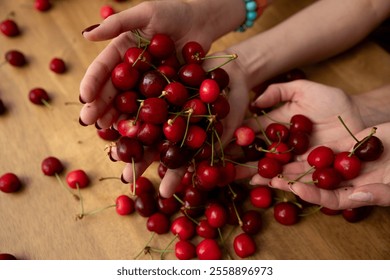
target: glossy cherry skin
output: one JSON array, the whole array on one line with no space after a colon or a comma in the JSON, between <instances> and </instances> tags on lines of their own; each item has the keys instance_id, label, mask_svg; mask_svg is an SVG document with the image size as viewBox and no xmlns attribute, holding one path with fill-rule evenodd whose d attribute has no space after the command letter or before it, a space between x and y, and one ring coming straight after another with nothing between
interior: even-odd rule
<instances>
[{"instance_id":1,"label":"glossy cherry skin","mask_svg":"<svg viewBox=\"0 0 390 280\"><path fill-rule=\"evenodd\" d=\"M162 93L167 84L167 82L165 78L159 72L155 70L151 70L144 73L140 79L140 80L138 84L138 89L141 93L141 94L147 98L152 97L159 97Z\"/></svg>"},{"instance_id":2,"label":"glossy cherry skin","mask_svg":"<svg viewBox=\"0 0 390 280\"><path fill-rule=\"evenodd\" d=\"M212 103L210 104L211 112L218 120L224 119L229 114L230 110L230 105L226 96L222 95L218 95L217 99Z\"/></svg>"},{"instance_id":3,"label":"glossy cherry skin","mask_svg":"<svg viewBox=\"0 0 390 280\"><path fill-rule=\"evenodd\" d=\"M306 133L310 135L312 133L313 129L313 122L307 117L303 115L299 114L293 116L292 117L290 121L290 132L302 132Z\"/></svg>"},{"instance_id":4,"label":"glossy cherry skin","mask_svg":"<svg viewBox=\"0 0 390 280\"><path fill-rule=\"evenodd\" d=\"M274 216L275 220L281 224L286 225L292 225L296 224L299 220L299 211L300 213L298 206L290 202L285 201L287 202L280 202L274 205Z\"/></svg>"},{"instance_id":5,"label":"glossy cherry skin","mask_svg":"<svg viewBox=\"0 0 390 280\"><path fill-rule=\"evenodd\" d=\"M84 188L88 186L90 182L89 178L85 171L84 171L80 169L76 169L78 170L73 170L67 173L66 177L66 181L69 187L73 188L74 189L80 188L80 189Z\"/></svg>"},{"instance_id":6,"label":"glossy cherry skin","mask_svg":"<svg viewBox=\"0 0 390 280\"><path fill-rule=\"evenodd\" d=\"M167 84L164 89L163 91L164 97L168 102L170 104L178 106L183 106L188 99L190 95L188 90L182 83L178 82L172 82L168 84Z\"/></svg>"},{"instance_id":7,"label":"glossy cherry skin","mask_svg":"<svg viewBox=\"0 0 390 280\"><path fill-rule=\"evenodd\" d=\"M41 169L45 176L53 176L57 174L59 174L63 171L64 167L62 163L58 158L52 156L45 158L41 163Z\"/></svg>"},{"instance_id":8,"label":"glossy cherry skin","mask_svg":"<svg viewBox=\"0 0 390 280\"><path fill-rule=\"evenodd\" d=\"M170 142L174 144L182 141L184 137L186 130L186 121L183 117L179 116L177 117L173 117L168 119L163 125L163 133L166 139L170 141Z\"/></svg>"},{"instance_id":9,"label":"glossy cherry skin","mask_svg":"<svg viewBox=\"0 0 390 280\"><path fill-rule=\"evenodd\" d=\"M208 221L207 219L201 219L196 227L196 231L197 235L203 238L214 239L218 237L218 233L217 228L211 226Z\"/></svg>"},{"instance_id":10,"label":"glossy cherry skin","mask_svg":"<svg viewBox=\"0 0 390 280\"><path fill-rule=\"evenodd\" d=\"M368 139L364 139L358 143L357 142L354 146L354 153L360 160L365 161L374 161L378 159L382 154L384 151L384 147L382 142L378 137L374 136L369 136L369 138ZM359 143L363 141L366 141L361 145Z\"/></svg>"},{"instance_id":11,"label":"glossy cherry skin","mask_svg":"<svg viewBox=\"0 0 390 280\"><path fill-rule=\"evenodd\" d=\"M175 50L175 43L168 35L158 33L153 35L147 48L148 52L154 57L160 59L164 59L169 57L174 54Z\"/></svg>"},{"instance_id":12,"label":"glossy cherry skin","mask_svg":"<svg viewBox=\"0 0 390 280\"><path fill-rule=\"evenodd\" d=\"M183 46L182 51L182 55L186 63L192 63L201 64L206 54L203 48L198 42L194 41L189 41Z\"/></svg>"},{"instance_id":13,"label":"glossy cherry skin","mask_svg":"<svg viewBox=\"0 0 390 280\"><path fill-rule=\"evenodd\" d=\"M192 123L200 122L203 118L203 116L207 115L207 107L204 102L203 102L198 98L193 98L189 100L183 105L183 111L190 113L191 110L190 121Z\"/></svg>"},{"instance_id":14,"label":"glossy cherry skin","mask_svg":"<svg viewBox=\"0 0 390 280\"><path fill-rule=\"evenodd\" d=\"M219 260L222 258L222 254L221 249L215 239L202 239L204 240L200 241L196 247L196 254L199 260Z\"/></svg>"},{"instance_id":15,"label":"glossy cherry skin","mask_svg":"<svg viewBox=\"0 0 390 280\"><path fill-rule=\"evenodd\" d=\"M315 183L316 186L323 189L329 190L333 190L339 187L340 184L342 180L342 176L337 170L332 167L327 167L323 168L320 168L315 170L312 175L312 178Z\"/></svg>"},{"instance_id":16,"label":"glossy cherry skin","mask_svg":"<svg viewBox=\"0 0 390 280\"><path fill-rule=\"evenodd\" d=\"M122 215L128 215L134 212L135 210L135 204L133 199L126 195L121 195L116 198L116 210L117 214Z\"/></svg>"},{"instance_id":17,"label":"glossy cherry skin","mask_svg":"<svg viewBox=\"0 0 390 280\"><path fill-rule=\"evenodd\" d=\"M196 125L190 125L188 128L184 143L188 147L195 150L201 148L205 142L207 138L207 134L205 130L200 126Z\"/></svg>"},{"instance_id":18,"label":"glossy cherry skin","mask_svg":"<svg viewBox=\"0 0 390 280\"><path fill-rule=\"evenodd\" d=\"M142 193L136 197L134 206L136 211L140 216L145 217L149 217L158 211L155 195L156 194L146 193Z\"/></svg>"},{"instance_id":19,"label":"glossy cherry skin","mask_svg":"<svg viewBox=\"0 0 390 280\"><path fill-rule=\"evenodd\" d=\"M179 211L181 205L177 199L173 196L166 198L159 196L157 200L158 210L160 212L168 216L172 216L173 215Z\"/></svg>"},{"instance_id":20,"label":"glossy cherry skin","mask_svg":"<svg viewBox=\"0 0 390 280\"><path fill-rule=\"evenodd\" d=\"M161 125L154 124L145 122L147 123L142 123L137 133L137 139L145 146L150 146L157 145L162 138L163 133Z\"/></svg>"},{"instance_id":21,"label":"glossy cherry skin","mask_svg":"<svg viewBox=\"0 0 390 280\"><path fill-rule=\"evenodd\" d=\"M268 125L265 130L265 133L268 139L273 142L286 142L289 137L289 132L290 134L289 128L284 125L280 123L272 123Z\"/></svg>"},{"instance_id":22,"label":"glossy cherry skin","mask_svg":"<svg viewBox=\"0 0 390 280\"><path fill-rule=\"evenodd\" d=\"M7 193L11 193L16 192L20 190L22 186L21 182L17 175L16 175L13 173L9 172L4 174L0 177L0 191Z\"/></svg>"},{"instance_id":23,"label":"glossy cherry skin","mask_svg":"<svg viewBox=\"0 0 390 280\"><path fill-rule=\"evenodd\" d=\"M50 100L48 93L42 88L34 88L29 91L28 96L29 100L33 103L37 105L43 105Z\"/></svg>"},{"instance_id":24,"label":"glossy cherry skin","mask_svg":"<svg viewBox=\"0 0 390 280\"><path fill-rule=\"evenodd\" d=\"M49 69L54 72L58 74L61 74L66 72L66 65L64 60L60 58L54 58L50 61L49 65Z\"/></svg>"},{"instance_id":25,"label":"glossy cherry skin","mask_svg":"<svg viewBox=\"0 0 390 280\"><path fill-rule=\"evenodd\" d=\"M188 240L192 238L195 234L196 230L195 224L188 218L185 216L179 216L173 220L171 224L170 231L175 235L181 240Z\"/></svg>"},{"instance_id":26,"label":"glossy cherry skin","mask_svg":"<svg viewBox=\"0 0 390 280\"><path fill-rule=\"evenodd\" d=\"M297 132L290 133L290 135L287 141L288 146L293 150L291 152L295 155L301 155L307 152L309 148L310 142L310 138L308 134L304 132L297 131Z\"/></svg>"},{"instance_id":27,"label":"glossy cherry skin","mask_svg":"<svg viewBox=\"0 0 390 280\"><path fill-rule=\"evenodd\" d=\"M318 146L311 151L308 156L307 161L308 162L310 166L314 166L316 168L321 168L328 167L332 166L334 161L335 155L332 149L328 147L324 146Z\"/></svg>"},{"instance_id":28,"label":"glossy cherry skin","mask_svg":"<svg viewBox=\"0 0 390 280\"><path fill-rule=\"evenodd\" d=\"M292 154L291 149L286 143L280 142L273 142L267 147L268 152L265 153L266 157L275 159L283 164L285 164L289 163L292 159Z\"/></svg>"},{"instance_id":29,"label":"glossy cherry skin","mask_svg":"<svg viewBox=\"0 0 390 280\"><path fill-rule=\"evenodd\" d=\"M120 137L121 136L119 132L115 129L111 127L109 128L107 128L97 129L97 133L100 138L107 141L117 141Z\"/></svg>"},{"instance_id":30,"label":"glossy cherry skin","mask_svg":"<svg viewBox=\"0 0 390 280\"><path fill-rule=\"evenodd\" d=\"M122 90L124 91L133 89L137 84L140 77L140 74L138 70L130 65L130 64L123 62L118 64L117 64L111 73L111 80L113 84L117 89Z\"/></svg>"},{"instance_id":31,"label":"glossy cherry skin","mask_svg":"<svg viewBox=\"0 0 390 280\"><path fill-rule=\"evenodd\" d=\"M230 78L228 73L222 68L217 68L212 71L208 73L208 77L216 81L217 81L218 84L221 90L225 89L229 84L230 82Z\"/></svg>"},{"instance_id":32,"label":"glossy cherry skin","mask_svg":"<svg viewBox=\"0 0 390 280\"><path fill-rule=\"evenodd\" d=\"M142 48L136 47L130 47L125 53L124 55L124 59L122 59L133 67L142 72L144 72L150 69L152 65L152 57L150 53L146 50Z\"/></svg>"},{"instance_id":33,"label":"glossy cherry skin","mask_svg":"<svg viewBox=\"0 0 390 280\"><path fill-rule=\"evenodd\" d=\"M270 158L266 157L261 159L258 162L258 174L261 176L265 178L269 178L270 179L282 173L283 170L283 166L281 162L273 158Z\"/></svg>"},{"instance_id":34,"label":"glossy cherry skin","mask_svg":"<svg viewBox=\"0 0 390 280\"><path fill-rule=\"evenodd\" d=\"M151 123L156 124L163 124L168 118L168 105L164 99L155 97L151 97L144 100L141 106L141 108L139 112L139 117L142 121Z\"/></svg>"},{"instance_id":35,"label":"glossy cherry skin","mask_svg":"<svg viewBox=\"0 0 390 280\"><path fill-rule=\"evenodd\" d=\"M35 9L42 12L48 11L51 7L52 6L50 1L48 0L35 0L34 5Z\"/></svg>"},{"instance_id":36,"label":"glossy cherry skin","mask_svg":"<svg viewBox=\"0 0 390 280\"><path fill-rule=\"evenodd\" d=\"M372 207L370 206L361 206L363 207L351 208L342 210L342 215L345 220L351 223L355 223L363 220L368 217L372 209Z\"/></svg>"},{"instance_id":37,"label":"glossy cherry skin","mask_svg":"<svg viewBox=\"0 0 390 280\"><path fill-rule=\"evenodd\" d=\"M148 217L146 224L148 230L152 232L154 232L158 234L163 234L169 232L170 228L170 223L169 219L165 214L158 212L157 212Z\"/></svg>"},{"instance_id":38,"label":"glossy cherry skin","mask_svg":"<svg viewBox=\"0 0 390 280\"><path fill-rule=\"evenodd\" d=\"M242 224L241 227L244 232L250 235L252 235L256 234L261 231L262 227L263 227L262 216L260 212L256 210L248 210L241 215Z\"/></svg>"},{"instance_id":39,"label":"glossy cherry skin","mask_svg":"<svg viewBox=\"0 0 390 280\"><path fill-rule=\"evenodd\" d=\"M133 185L134 184L130 183L130 192L135 194L137 196L143 193L155 194L156 191L154 186L151 180L144 176L141 176L136 179L135 193L134 190Z\"/></svg>"},{"instance_id":40,"label":"glossy cherry skin","mask_svg":"<svg viewBox=\"0 0 390 280\"><path fill-rule=\"evenodd\" d=\"M186 64L181 67L178 74L181 81L186 85L192 87L199 87L203 80L207 77L206 73L203 68L198 64L192 63L190 64Z\"/></svg>"},{"instance_id":41,"label":"glossy cherry skin","mask_svg":"<svg viewBox=\"0 0 390 280\"><path fill-rule=\"evenodd\" d=\"M264 209L268 208L272 205L273 201L273 193L271 189L267 186L259 185L261 186L257 186L250 190L250 201L253 206L257 208L264 208Z\"/></svg>"},{"instance_id":42,"label":"glossy cherry skin","mask_svg":"<svg viewBox=\"0 0 390 280\"><path fill-rule=\"evenodd\" d=\"M27 61L23 53L17 50L10 50L5 53L5 60L11 65L17 67L21 67L27 64Z\"/></svg>"},{"instance_id":43,"label":"glossy cherry skin","mask_svg":"<svg viewBox=\"0 0 390 280\"><path fill-rule=\"evenodd\" d=\"M234 238L233 243L233 247L236 254L238 256L241 258L246 258L252 255L256 252L256 244L254 240L249 234L245 233L241 233Z\"/></svg>"},{"instance_id":44,"label":"glossy cherry skin","mask_svg":"<svg viewBox=\"0 0 390 280\"><path fill-rule=\"evenodd\" d=\"M19 35L20 34L20 30L17 24L14 20L10 19L6 19L0 23L0 31L5 35L9 37L14 37Z\"/></svg>"},{"instance_id":45,"label":"glossy cherry skin","mask_svg":"<svg viewBox=\"0 0 390 280\"><path fill-rule=\"evenodd\" d=\"M341 152L337 154L336 154L334 162L334 167L342 176L345 180L349 180L357 177L360 173L362 166L360 159L355 155L350 153L351 152Z\"/></svg>"},{"instance_id":46,"label":"glossy cherry skin","mask_svg":"<svg viewBox=\"0 0 390 280\"><path fill-rule=\"evenodd\" d=\"M160 152L160 160L163 165L170 169L174 169L185 166L189 161L191 157L191 153L184 147L180 147L179 145L169 144L168 145L164 145Z\"/></svg>"},{"instance_id":47,"label":"glossy cherry skin","mask_svg":"<svg viewBox=\"0 0 390 280\"><path fill-rule=\"evenodd\" d=\"M198 187L203 190L210 190L216 187L219 181L220 175L219 168L215 165L211 165L211 164L208 160L204 160L197 165L195 173L196 174L196 178L195 179Z\"/></svg>"},{"instance_id":48,"label":"glossy cherry skin","mask_svg":"<svg viewBox=\"0 0 390 280\"><path fill-rule=\"evenodd\" d=\"M127 91L119 93L115 96L113 104L114 106L120 113L133 115L133 114L137 113L139 106L139 104L137 100L139 97L138 93L135 91Z\"/></svg>"},{"instance_id":49,"label":"glossy cherry skin","mask_svg":"<svg viewBox=\"0 0 390 280\"><path fill-rule=\"evenodd\" d=\"M205 216L210 226L214 227L215 228L220 228L224 226L227 222L227 212L225 208L226 207L224 207L218 203L211 203L209 204L208 204L205 210Z\"/></svg>"},{"instance_id":50,"label":"glossy cherry skin","mask_svg":"<svg viewBox=\"0 0 390 280\"><path fill-rule=\"evenodd\" d=\"M179 240L179 241L175 243L175 256L180 260L188 260L192 259L196 257L196 246L189 241L185 240Z\"/></svg>"},{"instance_id":51,"label":"glossy cherry skin","mask_svg":"<svg viewBox=\"0 0 390 280\"><path fill-rule=\"evenodd\" d=\"M143 159L144 149L141 143L136 139L131 138L124 136L122 136L116 143L116 147L118 158L122 161L127 163L138 162L142 160Z\"/></svg>"},{"instance_id":52,"label":"glossy cherry skin","mask_svg":"<svg viewBox=\"0 0 390 280\"><path fill-rule=\"evenodd\" d=\"M199 96L201 100L205 103L211 103L215 102L219 95L221 90L220 89L218 84L215 80L211 79L204 79L200 85L199 90Z\"/></svg>"}]
</instances>

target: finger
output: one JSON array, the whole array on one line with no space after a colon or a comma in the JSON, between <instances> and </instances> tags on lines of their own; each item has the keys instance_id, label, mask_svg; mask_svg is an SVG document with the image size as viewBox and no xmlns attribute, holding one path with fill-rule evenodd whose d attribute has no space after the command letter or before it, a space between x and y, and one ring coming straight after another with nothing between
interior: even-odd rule
<instances>
[{"instance_id":1,"label":"finger","mask_svg":"<svg viewBox=\"0 0 390 280\"><path fill-rule=\"evenodd\" d=\"M118 118L119 117L119 113L113 106L109 106L109 107L106 111L97 121L97 125L101 128L108 128L112 126Z\"/></svg>"},{"instance_id":2,"label":"finger","mask_svg":"<svg viewBox=\"0 0 390 280\"><path fill-rule=\"evenodd\" d=\"M175 192L187 170L187 168L185 167L179 167L181 168L173 169L167 169L166 173L165 174L161 181L160 185L159 190L160 195L165 198L171 197Z\"/></svg>"},{"instance_id":3,"label":"finger","mask_svg":"<svg viewBox=\"0 0 390 280\"><path fill-rule=\"evenodd\" d=\"M249 162L244 165L237 164L235 168L236 170L236 179L238 180L251 177L257 174L257 162Z\"/></svg>"},{"instance_id":4,"label":"finger","mask_svg":"<svg viewBox=\"0 0 390 280\"><path fill-rule=\"evenodd\" d=\"M148 25L152 14L152 10L148 4L142 3L131 8L118 13L114 14L102 21L100 25L90 31L83 32L83 36L87 39L93 41L99 41L111 39L115 37L124 32L142 28Z\"/></svg>"},{"instance_id":5,"label":"finger","mask_svg":"<svg viewBox=\"0 0 390 280\"><path fill-rule=\"evenodd\" d=\"M354 206L355 204L362 206L369 205L390 206L390 185L375 183L377 184L369 184L361 186L354 188L353 192L348 196L348 198Z\"/></svg>"},{"instance_id":6,"label":"finger","mask_svg":"<svg viewBox=\"0 0 390 280\"><path fill-rule=\"evenodd\" d=\"M153 149L149 148L145 148L143 158L141 162L138 162L133 165L132 163L126 163L122 173L122 177L125 181L130 182L132 182L135 178L135 180L141 176L149 166L153 163L155 159L156 151Z\"/></svg>"}]
</instances>

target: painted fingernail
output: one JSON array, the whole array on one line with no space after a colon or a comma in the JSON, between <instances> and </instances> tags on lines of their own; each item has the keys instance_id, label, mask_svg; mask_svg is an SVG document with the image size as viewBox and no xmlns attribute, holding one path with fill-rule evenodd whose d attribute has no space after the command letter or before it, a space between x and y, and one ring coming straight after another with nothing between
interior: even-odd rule
<instances>
[{"instance_id":1,"label":"painted fingernail","mask_svg":"<svg viewBox=\"0 0 390 280\"><path fill-rule=\"evenodd\" d=\"M355 192L357 193L352 193L348 198L352 200L363 202L369 202L373 200L373 195L371 193L367 192Z\"/></svg>"},{"instance_id":2,"label":"painted fingernail","mask_svg":"<svg viewBox=\"0 0 390 280\"><path fill-rule=\"evenodd\" d=\"M81 119L80 117L79 120L80 125L84 126L88 126L88 125L84 123Z\"/></svg>"},{"instance_id":3,"label":"painted fingernail","mask_svg":"<svg viewBox=\"0 0 390 280\"><path fill-rule=\"evenodd\" d=\"M99 24L96 24L92 25L86 28L82 31L82 34L86 33L84 32L89 32L98 27L99 26L101 25Z\"/></svg>"},{"instance_id":4,"label":"painted fingernail","mask_svg":"<svg viewBox=\"0 0 390 280\"><path fill-rule=\"evenodd\" d=\"M295 190L293 188L293 184L288 184L288 187L291 192L298 196L299 196Z\"/></svg>"},{"instance_id":5,"label":"painted fingernail","mask_svg":"<svg viewBox=\"0 0 390 280\"><path fill-rule=\"evenodd\" d=\"M127 184L130 182L127 182L124 178L122 173L121 178L122 183Z\"/></svg>"},{"instance_id":6,"label":"painted fingernail","mask_svg":"<svg viewBox=\"0 0 390 280\"><path fill-rule=\"evenodd\" d=\"M79 102L83 104L87 104L86 103L82 98L80 94L79 97Z\"/></svg>"},{"instance_id":7,"label":"painted fingernail","mask_svg":"<svg viewBox=\"0 0 390 280\"><path fill-rule=\"evenodd\" d=\"M95 122L95 128L99 130L102 129L98 124L99 123Z\"/></svg>"}]
</instances>

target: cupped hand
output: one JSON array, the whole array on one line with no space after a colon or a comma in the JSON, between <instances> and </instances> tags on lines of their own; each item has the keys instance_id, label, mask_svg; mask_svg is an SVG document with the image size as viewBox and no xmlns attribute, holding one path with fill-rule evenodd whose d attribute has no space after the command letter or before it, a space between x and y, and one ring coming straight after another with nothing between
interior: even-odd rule
<instances>
[{"instance_id":1,"label":"cupped hand","mask_svg":"<svg viewBox=\"0 0 390 280\"><path fill-rule=\"evenodd\" d=\"M96 123L103 128L111 126L118 116L118 114L111 104L116 91L110 80L111 71L122 59L125 52L129 47L136 46L138 39L131 31L138 30L141 36L150 39L155 33L163 33L169 36L175 41L178 50L188 41L196 41L201 44L207 53L213 40L208 32L204 32L202 24L197 14L189 3L173 0L175 1L147 1L137 5L122 12L112 15L94 28L88 28L83 32L83 36L87 39L93 41L99 41L113 39L108 45L95 59L88 68L80 84L80 101L86 103L82 108L80 114L80 121L84 124L88 125Z\"/></svg>"},{"instance_id":2,"label":"cupped hand","mask_svg":"<svg viewBox=\"0 0 390 280\"><path fill-rule=\"evenodd\" d=\"M390 145L390 123L386 123L377 126L376 135L382 141L384 148L383 154L376 161L363 162L361 173L357 177L352 180L342 182L341 187L334 190L327 190L318 188L312 184L308 184L302 183L310 181L311 175L306 176L297 182L288 183L303 174L311 167L303 157L300 161L293 162L284 166L283 176L276 177L269 181L269 186L286 191L291 191L302 199L306 201L332 209L345 209L371 205L386 206L390 206L390 153L389 149ZM356 143L354 139L349 136L345 137L341 137L336 140L327 143L327 146L331 148L335 151L351 151L351 147ZM354 135L358 139L362 139L370 134L371 128L368 128ZM252 183L266 183L266 180L257 175L252 178Z\"/></svg>"}]
</instances>

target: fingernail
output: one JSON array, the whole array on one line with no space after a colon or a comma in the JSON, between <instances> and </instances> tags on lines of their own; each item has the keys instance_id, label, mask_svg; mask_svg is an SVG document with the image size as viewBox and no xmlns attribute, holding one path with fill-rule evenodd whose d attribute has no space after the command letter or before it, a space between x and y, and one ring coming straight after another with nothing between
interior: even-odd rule
<instances>
[{"instance_id":1,"label":"fingernail","mask_svg":"<svg viewBox=\"0 0 390 280\"><path fill-rule=\"evenodd\" d=\"M348 198L352 200L363 202L369 202L373 200L373 195L371 193L367 192L355 192L357 193L352 193Z\"/></svg>"},{"instance_id":2,"label":"fingernail","mask_svg":"<svg viewBox=\"0 0 390 280\"><path fill-rule=\"evenodd\" d=\"M86 28L82 31L82 34L86 33L84 32L89 32L98 27L99 26L101 25L99 24L96 24L92 25Z\"/></svg>"},{"instance_id":3,"label":"fingernail","mask_svg":"<svg viewBox=\"0 0 390 280\"><path fill-rule=\"evenodd\" d=\"M293 188L293 184L289 184L288 187L291 192L296 195L299 196L295 190Z\"/></svg>"},{"instance_id":4,"label":"fingernail","mask_svg":"<svg viewBox=\"0 0 390 280\"><path fill-rule=\"evenodd\" d=\"M83 104L87 104L86 103L82 98L80 94L79 97L79 102Z\"/></svg>"},{"instance_id":5,"label":"fingernail","mask_svg":"<svg viewBox=\"0 0 390 280\"><path fill-rule=\"evenodd\" d=\"M274 187L271 182L270 180L268 183L268 185L270 188L274 188Z\"/></svg>"},{"instance_id":6,"label":"fingernail","mask_svg":"<svg viewBox=\"0 0 390 280\"><path fill-rule=\"evenodd\" d=\"M103 129L97 124L99 123L95 122L95 128L99 130Z\"/></svg>"},{"instance_id":7,"label":"fingernail","mask_svg":"<svg viewBox=\"0 0 390 280\"><path fill-rule=\"evenodd\" d=\"M80 117L79 120L80 125L85 126L86 126L88 125L84 123L81 119Z\"/></svg>"},{"instance_id":8,"label":"fingernail","mask_svg":"<svg viewBox=\"0 0 390 280\"><path fill-rule=\"evenodd\" d=\"M127 184L130 182L127 182L124 178L122 173L121 175L121 179L122 183Z\"/></svg>"}]
</instances>

